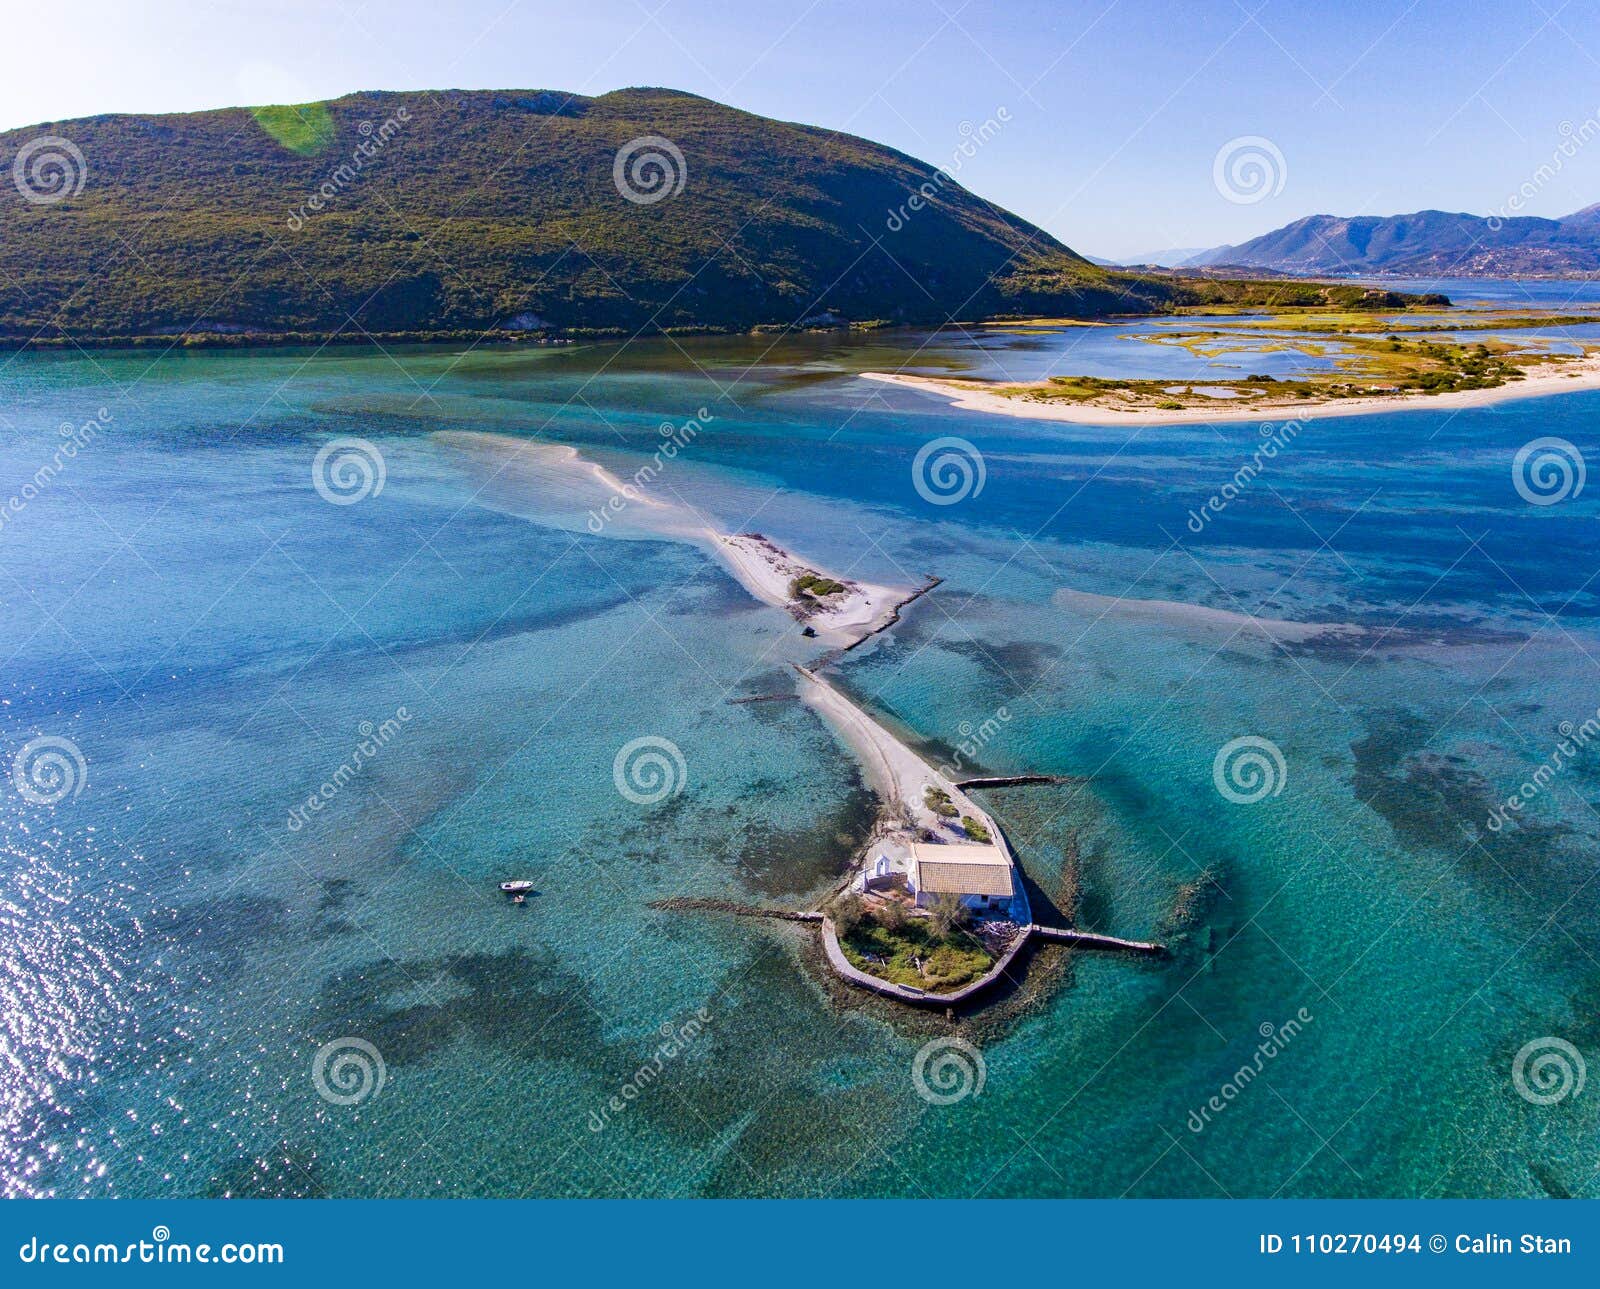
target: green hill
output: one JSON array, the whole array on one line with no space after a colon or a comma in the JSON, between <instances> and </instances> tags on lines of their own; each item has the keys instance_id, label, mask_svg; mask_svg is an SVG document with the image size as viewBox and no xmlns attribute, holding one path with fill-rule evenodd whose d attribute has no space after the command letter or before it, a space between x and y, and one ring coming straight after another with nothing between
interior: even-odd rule
<instances>
[{"instance_id":1,"label":"green hill","mask_svg":"<svg viewBox=\"0 0 1600 1289\"><path fill-rule=\"evenodd\" d=\"M91 340L162 335L477 333L489 328L622 331L791 325L813 318L927 323L1008 314L1093 314L1161 310L1185 295L1182 284L1111 272L1088 262L1037 228L968 192L927 164L850 135L762 118L684 93L636 88L592 98L547 91L363 93L312 106L149 116L103 116L0 133L0 174L19 166L17 190L0 186L0 337ZM671 141L683 165L656 143L625 157L620 179L646 201L627 200L614 173L620 150L646 135ZM52 172L37 142L43 135L66 139L82 155Z\"/></svg>"}]
</instances>

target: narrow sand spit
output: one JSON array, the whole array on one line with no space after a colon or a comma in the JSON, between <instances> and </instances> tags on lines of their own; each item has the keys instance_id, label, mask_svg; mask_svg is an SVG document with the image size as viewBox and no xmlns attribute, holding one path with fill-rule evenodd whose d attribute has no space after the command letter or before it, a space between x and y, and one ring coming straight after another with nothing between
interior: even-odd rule
<instances>
[{"instance_id":1,"label":"narrow sand spit","mask_svg":"<svg viewBox=\"0 0 1600 1289\"><path fill-rule=\"evenodd\" d=\"M574 447L489 433L448 431L433 436L464 457L488 499L530 518L565 528L621 538L663 538L697 545L717 557L749 593L761 602L784 609L829 645L851 647L895 622L900 607L921 593L913 588L870 583L833 573L791 553L759 533L724 534L706 522L706 517L665 489L650 487L655 474L646 467L628 481L584 457ZM808 575L836 582L845 589L820 598L790 591L797 579Z\"/></svg>"},{"instance_id":2,"label":"narrow sand spit","mask_svg":"<svg viewBox=\"0 0 1600 1289\"><path fill-rule=\"evenodd\" d=\"M904 841L914 838L917 828L956 840L955 828L927 807L925 797L929 785L944 790L962 815L970 815L985 825L996 842L1010 856L995 821L949 778L942 774L836 688L813 671L799 667L801 699L817 712L861 763L871 788L891 810L902 804L913 825L905 833Z\"/></svg>"},{"instance_id":3,"label":"narrow sand spit","mask_svg":"<svg viewBox=\"0 0 1600 1289\"><path fill-rule=\"evenodd\" d=\"M925 377L898 373L863 372L861 378L905 387L944 398L958 409L1020 418L1091 425L1197 424L1236 421L1305 420L1411 410L1449 410L1600 388L1600 355L1563 361L1559 366L1492 389L1458 391L1431 395L1377 395L1341 399L1239 400L1236 406L1219 399L1216 407L1124 410L1113 406L1011 397L994 392L997 382Z\"/></svg>"},{"instance_id":4,"label":"narrow sand spit","mask_svg":"<svg viewBox=\"0 0 1600 1289\"><path fill-rule=\"evenodd\" d=\"M1145 621L1174 626L1249 634L1281 643L1298 643L1313 639L1338 637L1354 640L1371 634L1369 629L1354 624L1293 622L1182 602L1154 599L1134 599L1063 589L1056 591L1052 598L1056 605L1075 614L1092 618L1112 617Z\"/></svg>"},{"instance_id":5,"label":"narrow sand spit","mask_svg":"<svg viewBox=\"0 0 1600 1289\"><path fill-rule=\"evenodd\" d=\"M928 764L829 683L810 670L800 670L800 697L819 713L861 763L871 789L887 804L903 802L914 809L921 809L926 785L933 784L949 789L954 788ZM926 812L930 823L935 822L930 812Z\"/></svg>"}]
</instances>

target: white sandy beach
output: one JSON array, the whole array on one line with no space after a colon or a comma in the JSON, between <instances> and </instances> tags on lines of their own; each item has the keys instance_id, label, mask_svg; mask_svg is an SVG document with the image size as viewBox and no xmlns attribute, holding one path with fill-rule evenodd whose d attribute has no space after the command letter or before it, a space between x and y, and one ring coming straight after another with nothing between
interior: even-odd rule
<instances>
[{"instance_id":1,"label":"white sandy beach","mask_svg":"<svg viewBox=\"0 0 1600 1289\"><path fill-rule=\"evenodd\" d=\"M916 827L953 836L951 825L927 808L924 792L929 785L945 790L961 814L978 818L1002 847L1001 834L992 817L960 789L837 689L811 670L797 669L800 676L800 698L819 713L862 764L870 786L886 804L904 803Z\"/></svg>"},{"instance_id":2,"label":"white sandy beach","mask_svg":"<svg viewBox=\"0 0 1600 1289\"><path fill-rule=\"evenodd\" d=\"M705 529L717 552L744 587L763 602L787 609L798 620L812 627L820 638L835 644L852 643L883 629L893 621L899 607L913 594L912 589L857 581L804 562L760 534L746 533L729 536ZM789 588L792 580L807 573L831 579L846 587L844 594L836 594L814 607L791 598Z\"/></svg>"},{"instance_id":3,"label":"white sandy beach","mask_svg":"<svg viewBox=\"0 0 1600 1289\"><path fill-rule=\"evenodd\" d=\"M1491 389L1458 391L1431 395L1393 395L1317 400L1237 400L1238 406L1219 399L1217 407L1123 410L1112 407L1008 396L993 392L996 383L893 373L863 372L862 379L897 385L947 399L957 409L1021 418L1091 425L1198 424L1237 421L1304 420L1410 410L1439 411L1489 405L1501 402L1600 388L1600 355L1572 359L1547 372L1538 370L1522 379Z\"/></svg>"},{"instance_id":4,"label":"white sandy beach","mask_svg":"<svg viewBox=\"0 0 1600 1289\"><path fill-rule=\"evenodd\" d=\"M756 600L785 610L815 631L819 641L839 647L851 646L891 624L901 606L916 594L914 588L865 582L832 572L789 552L758 533L726 534L707 524L706 517L664 488L626 481L570 446L483 432L444 431L434 437L462 455L494 499L536 520L622 538L657 537L694 544L714 555ZM807 573L837 581L845 590L820 600L790 595L791 582Z\"/></svg>"}]
</instances>

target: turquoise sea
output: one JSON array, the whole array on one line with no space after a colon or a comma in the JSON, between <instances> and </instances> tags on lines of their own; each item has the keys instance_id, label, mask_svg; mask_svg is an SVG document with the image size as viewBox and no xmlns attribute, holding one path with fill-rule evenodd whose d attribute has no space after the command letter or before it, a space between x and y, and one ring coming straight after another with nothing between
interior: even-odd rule
<instances>
[{"instance_id":1,"label":"turquoise sea","mask_svg":"<svg viewBox=\"0 0 1600 1289\"><path fill-rule=\"evenodd\" d=\"M1187 522L1267 437L1256 423L1110 429L976 415L854 373L901 366L1023 376L1064 369L1195 378L1208 368L1179 349L1123 340L1160 323L1025 333L710 339L554 348L21 354L0 366L0 490L17 497L0 526L0 1130L0 1192L68 1196L1482 1196L1595 1195L1600 1098L1550 1084L1600 1052L1599 749L1580 746L1498 830L1487 821L1600 706L1600 485L1534 505L1515 487L1518 448L1554 436L1594 460L1600 393L1309 422L1197 534ZM699 548L601 524L444 430L568 444L626 479L690 420L699 428L651 483L729 531L757 530L831 569L879 581L946 580L893 630L834 666L835 679L938 758L982 731L981 769L1076 777L988 796L1037 884L1092 929L1171 942L1164 962L1041 952L1024 991L971 1018L914 1017L834 988L793 926L651 905L685 896L801 909L825 894L872 823L873 804L853 761L805 706L729 699L792 692L789 663L817 657L784 613L757 604ZM916 1053L955 1036L982 1055L982 1090L946 1106L918 1093ZM981 488L948 505L914 486L918 449L952 436L981 456ZM1219 749L1250 736L1282 756L1262 800L1230 801L1213 776ZM642 803L617 789L617 754L639 738L676 750L654 765L679 792ZM1365 628L1280 644L1171 604ZM313 482L350 437L366 442L327 500ZM1164 603L1125 613L1061 591ZM496 886L518 876L539 892L517 907Z\"/></svg>"}]
</instances>

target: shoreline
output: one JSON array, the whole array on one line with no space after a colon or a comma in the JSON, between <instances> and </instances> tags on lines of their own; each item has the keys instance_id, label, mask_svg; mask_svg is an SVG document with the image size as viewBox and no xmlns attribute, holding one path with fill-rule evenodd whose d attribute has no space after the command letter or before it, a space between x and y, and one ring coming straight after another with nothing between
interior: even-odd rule
<instances>
[{"instance_id":1,"label":"shoreline","mask_svg":"<svg viewBox=\"0 0 1600 1289\"><path fill-rule=\"evenodd\" d=\"M866 891L872 856L902 855L917 841L950 842L965 839L953 822L934 813L925 800L928 788L942 789L959 814L980 822L1009 866L1015 894L1010 909L1015 931L984 975L949 992L918 989L870 974L851 963L842 951L833 922L824 909L818 909L827 960L836 973L854 985L913 1005L953 1007L988 989L1004 975L1035 929L1021 867L997 821L952 781L815 671L797 665L801 701L813 709L859 762L870 787L883 807L878 827L852 861L846 885L853 890L859 880Z\"/></svg>"},{"instance_id":2,"label":"shoreline","mask_svg":"<svg viewBox=\"0 0 1600 1289\"><path fill-rule=\"evenodd\" d=\"M1490 405L1507 401L1600 389L1600 356L1586 356L1563 363L1556 371L1533 375L1492 388L1427 394L1375 395L1334 399L1298 399L1290 401L1218 400L1246 405L1203 408L1126 410L1098 404L1044 401L995 393L996 383L879 372L858 373L861 379L904 387L948 400L955 409L1017 418L1087 425L1180 425L1246 421L1305 420L1412 410L1449 410Z\"/></svg>"},{"instance_id":3,"label":"shoreline","mask_svg":"<svg viewBox=\"0 0 1600 1289\"><path fill-rule=\"evenodd\" d=\"M897 622L900 608L922 595L923 590L870 583L838 575L800 558L759 533L722 534L707 526L701 530L707 544L746 590L761 602L786 610L798 623L812 628L823 642L850 650ZM792 581L806 575L831 580L846 588L846 597L837 604L809 604L790 595Z\"/></svg>"},{"instance_id":4,"label":"shoreline","mask_svg":"<svg viewBox=\"0 0 1600 1289\"><path fill-rule=\"evenodd\" d=\"M484 487L501 478L528 489L541 488L567 506L588 508L587 531L598 536L615 526L617 535L657 538L696 546L714 557L757 602L785 610L795 622L810 630L820 643L846 652L899 622L901 610L939 584L933 577L919 587L879 584L834 573L755 532L726 534L708 524L705 516L683 501L651 494L649 481L639 481L648 466L628 480L569 445L480 431L439 431L433 436L491 470ZM807 578L837 584L833 592L820 597L795 589L797 581ZM520 512L533 522L541 522L541 511Z\"/></svg>"},{"instance_id":5,"label":"shoreline","mask_svg":"<svg viewBox=\"0 0 1600 1289\"><path fill-rule=\"evenodd\" d=\"M1009 913L1013 931L1001 944L987 972L949 992L919 989L873 975L852 964L843 952L834 923L825 908L787 917L819 922L826 960L837 975L851 984L908 1005L945 1009L947 1014L1012 976L1012 965L1026 946L1039 939L1075 947L1161 957L1167 952L1164 944L1037 923L1028 898L1024 873L1007 836L993 816L976 804L959 784L935 768L847 696L812 670L796 666L800 679L800 697L858 758L871 786L884 805L884 818L894 818L898 806L902 817L885 828L880 824L854 861L846 887L853 890L859 877L867 887L868 861L931 831L942 840L956 840L956 829L926 806L922 791L929 786L943 788L960 814L969 815L986 825L993 843L1010 865L1015 894ZM1012 776L1018 782L1049 776Z\"/></svg>"},{"instance_id":6,"label":"shoreline","mask_svg":"<svg viewBox=\"0 0 1600 1289\"><path fill-rule=\"evenodd\" d=\"M816 711L861 762L871 788L891 807L898 801L905 803L912 813L913 824L934 828L940 820L922 805L920 787L927 782L950 791L987 823L992 822L938 771L815 670L796 667L803 681L800 699Z\"/></svg>"}]
</instances>

